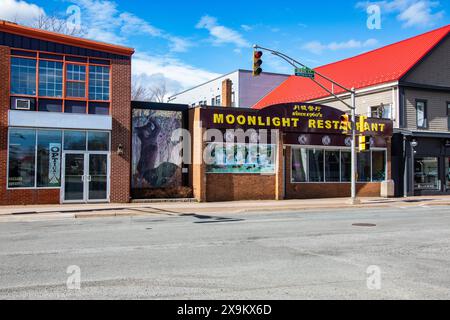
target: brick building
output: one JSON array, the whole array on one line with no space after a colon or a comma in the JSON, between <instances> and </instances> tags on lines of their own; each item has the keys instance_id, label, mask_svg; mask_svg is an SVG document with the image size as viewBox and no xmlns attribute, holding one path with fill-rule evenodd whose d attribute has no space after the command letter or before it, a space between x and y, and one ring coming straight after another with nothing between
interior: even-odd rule
<instances>
[{"instance_id":1,"label":"brick building","mask_svg":"<svg viewBox=\"0 0 450 320\"><path fill-rule=\"evenodd\" d=\"M128 202L130 198L130 170L131 56L135 53L133 49L54 33L22 26L0 20L0 146L0 205L29 204L49 204L79 202Z\"/></svg>"}]
</instances>

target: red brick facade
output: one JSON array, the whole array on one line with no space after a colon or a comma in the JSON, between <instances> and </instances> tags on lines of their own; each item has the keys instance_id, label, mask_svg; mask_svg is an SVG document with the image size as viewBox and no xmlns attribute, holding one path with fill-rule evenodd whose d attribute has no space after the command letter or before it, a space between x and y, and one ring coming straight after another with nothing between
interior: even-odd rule
<instances>
[{"instance_id":1,"label":"red brick facade","mask_svg":"<svg viewBox=\"0 0 450 320\"><path fill-rule=\"evenodd\" d=\"M131 60L113 60L111 66L112 70L111 75L111 111L113 126L111 136L111 167L110 190L110 202L124 203L129 202L130 198L130 158L131 152L130 147L131 135L130 131L131 121ZM7 175L8 125L8 112L10 103L9 98L10 82L10 47L0 46L0 167L0 205L56 204L60 203L60 188L50 189L7 189ZM119 145L123 145L123 154L119 155L117 151Z\"/></svg>"},{"instance_id":2,"label":"red brick facade","mask_svg":"<svg viewBox=\"0 0 450 320\"><path fill-rule=\"evenodd\" d=\"M111 159L110 202L125 203L130 201L131 143L131 62L122 60L112 60L112 98L111 113L113 118L113 122L111 142ZM119 155L117 151L120 144L123 148L123 154Z\"/></svg>"}]
</instances>

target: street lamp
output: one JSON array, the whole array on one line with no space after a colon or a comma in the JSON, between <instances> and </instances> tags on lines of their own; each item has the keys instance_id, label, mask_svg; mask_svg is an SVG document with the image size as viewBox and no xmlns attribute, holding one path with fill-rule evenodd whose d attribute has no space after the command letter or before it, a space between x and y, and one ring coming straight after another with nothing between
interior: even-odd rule
<instances>
[{"instance_id":1,"label":"street lamp","mask_svg":"<svg viewBox=\"0 0 450 320\"><path fill-rule=\"evenodd\" d=\"M356 93L355 88L349 89L328 77L314 70L314 74L316 74L322 78L339 87L345 91L351 94L351 104L347 103L333 92L328 89L323 85L317 81L316 81L314 77L310 77L311 80L327 92L345 105L351 110L351 119L352 127L351 134L352 138L351 145L351 204L359 204L360 202L356 197ZM253 47L256 51L257 49L267 51L276 56L284 60L295 68L299 68L299 66L312 70L312 69L290 57L280 52L267 48L262 47L255 44Z\"/></svg>"}]
</instances>

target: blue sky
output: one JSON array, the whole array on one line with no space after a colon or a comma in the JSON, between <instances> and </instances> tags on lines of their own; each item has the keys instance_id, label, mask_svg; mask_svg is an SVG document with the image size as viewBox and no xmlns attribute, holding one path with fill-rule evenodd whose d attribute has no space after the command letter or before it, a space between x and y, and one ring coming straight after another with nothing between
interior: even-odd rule
<instances>
[{"instance_id":1,"label":"blue sky","mask_svg":"<svg viewBox=\"0 0 450 320\"><path fill-rule=\"evenodd\" d=\"M130 46L136 49L133 65L133 77L135 82L148 86L165 83L171 93L188 88L217 76L240 68L248 70L251 66L252 44L257 44L282 51L313 67L345 58L443 26L450 23L450 0L439 0L333 1L199 1L89 0L0 0L0 19L12 20L33 26L38 15L52 15L64 20L69 16L66 12L69 6L75 5L79 8L82 29L86 32L85 36L92 39ZM292 69L282 61L266 54L263 67L264 71L292 73ZM381 29L369 29L367 25L369 15L366 11L368 7L375 4L380 9Z\"/></svg>"}]
</instances>

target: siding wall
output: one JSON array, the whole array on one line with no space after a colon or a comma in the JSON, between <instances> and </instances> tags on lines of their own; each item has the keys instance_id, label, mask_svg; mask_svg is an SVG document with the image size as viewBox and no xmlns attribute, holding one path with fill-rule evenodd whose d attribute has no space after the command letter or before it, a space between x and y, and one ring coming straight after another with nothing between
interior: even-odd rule
<instances>
[{"instance_id":1,"label":"siding wall","mask_svg":"<svg viewBox=\"0 0 450 320\"><path fill-rule=\"evenodd\" d=\"M382 103L385 105L392 105L392 114L394 122L394 127L398 127L398 102L396 97L398 96L398 88L394 87L394 93L392 87L385 90L375 93L371 93L357 94L356 99L356 114L362 114L369 115L370 108L374 106L378 106ZM335 99L330 99L326 100L317 100L313 102L322 104L342 110L348 111L348 109L343 103ZM347 98L343 101L351 105L351 98Z\"/></svg>"},{"instance_id":2,"label":"siding wall","mask_svg":"<svg viewBox=\"0 0 450 320\"><path fill-rule=\"evenodd\" d=\"M447 102L450 102L450 92L447 93L434 91L411 89L407 88L405 91L406 129L417 130L416 105L416 99L427 101L428 130L433 131L448 131Z\"/></svg>"},{"instance_id":3,"label":"siding wall","mask_svg":"<svg viewBox=\"0 0 450 320\"><path fill-rule=\"evenodd\" d=\"M408 82L446 87L450 87L450 37L448 37L434 49L428 57L427 57L410 72L403 80Z\"/></svg>"}]
</instances>

